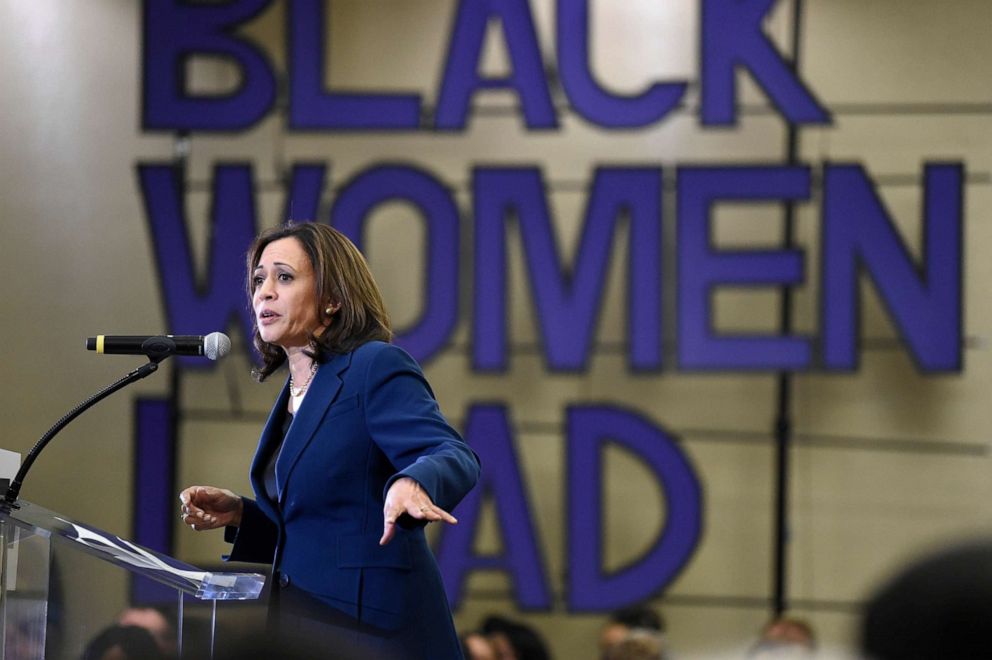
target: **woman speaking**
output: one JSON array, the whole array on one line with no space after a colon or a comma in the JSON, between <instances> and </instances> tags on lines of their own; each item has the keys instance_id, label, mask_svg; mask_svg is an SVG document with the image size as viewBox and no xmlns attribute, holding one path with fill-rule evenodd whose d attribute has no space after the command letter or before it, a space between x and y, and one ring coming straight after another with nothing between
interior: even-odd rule
<instances>
[{"instance_id":1,"label":"woman speaking","mask_svg":"<svg viewBox=\"0 0 992 660\"><path fill-rule=\"evenodd\" d=\"M264 361L255 375L261 382L286 362L290 373L262 432L250 471L255 500L212 486L190 486L180 493L182 520L196 531L226 527L225 538L233 544L229 560L271 563L274 570L269 620L285 635L360 649L373 658L460 658L461 652L437 566L422 529L429 522L457 523L450 511L476 483L481 468L477 457L444 418L417 363L401 349L390 344L391 330L381 295L363 256L345 236L325 224L299 223L267 230L257 238L248 253L248 288L256 324L254 341Z\"/></svg>"}]
</instances>

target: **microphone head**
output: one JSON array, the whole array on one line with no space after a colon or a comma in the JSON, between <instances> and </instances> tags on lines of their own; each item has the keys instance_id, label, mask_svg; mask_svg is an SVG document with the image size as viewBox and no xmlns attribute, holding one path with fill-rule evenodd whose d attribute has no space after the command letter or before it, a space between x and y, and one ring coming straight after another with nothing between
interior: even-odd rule
<instances>
[{"instance_id":1,"label":"microphone head","mask_svg":"<svg viewBox=\"0 0 992 660\"><path fill-rule=\"evenodd\" d=\"M214 332L204 336L204 355L211 360L216 360L227 355L230 351L231 347L231 339L226 335L219 332Z\"/></svg>"}]
</instances>

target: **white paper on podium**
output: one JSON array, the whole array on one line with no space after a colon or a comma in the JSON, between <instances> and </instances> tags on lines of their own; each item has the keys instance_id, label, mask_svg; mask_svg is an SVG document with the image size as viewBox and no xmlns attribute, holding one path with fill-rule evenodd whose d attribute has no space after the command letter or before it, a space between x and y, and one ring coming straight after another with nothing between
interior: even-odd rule
<instances>
[{"instance_id":1,"label":"white paper on podium","mask_svg":"<svg viewBox=\"0 0 992 660\"><path fill-rule=\"evenodd\" d=\"M13 479L20 467L21 461L21 454L19 453L0 448L0 479L4 479L13 480Z\"/></svg>"}]
</instances>

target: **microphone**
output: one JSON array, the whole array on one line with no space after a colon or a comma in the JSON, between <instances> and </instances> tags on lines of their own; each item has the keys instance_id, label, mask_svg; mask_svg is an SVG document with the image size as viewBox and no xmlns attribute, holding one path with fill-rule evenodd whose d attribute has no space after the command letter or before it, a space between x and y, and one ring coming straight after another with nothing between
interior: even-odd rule
<instances>
[{"instance_id":1,"label":"microphone","mask_svg":"<svg viewBox=\"0 0 992 660\"><path fill-rule=\"evenodd\" d=\"M60 419L35 445L29 453L4 494L1 506L8 511L19 506L16 502L24 480L33 463L55 435L78 416L101 400L132 383L148 376L157 370L161 361L172 355L206 356L213 361L228 354L231 347L230 339L223 333L215 332L205 336L176 335L150 336L110 336L100 335L86 339L86 348L100 353L115 354L147 355L149 362L134 370L84 401Z\"/></svg>"},{"instance_id":2,"label":"microphone","mask_svg":"<svg viewBox=\"0 0 992 660\"><path fill-rule=\"evenodd\" d=\"M227 355L231 348L231 342L228 336L219 332L214 332L205 336L187 335L139 336L114 336L100 335L86 339L86 349L104 354L144 355L160 359L172 355L204 356L212 360L216 360Z\"/></svg>"}]
</instances>

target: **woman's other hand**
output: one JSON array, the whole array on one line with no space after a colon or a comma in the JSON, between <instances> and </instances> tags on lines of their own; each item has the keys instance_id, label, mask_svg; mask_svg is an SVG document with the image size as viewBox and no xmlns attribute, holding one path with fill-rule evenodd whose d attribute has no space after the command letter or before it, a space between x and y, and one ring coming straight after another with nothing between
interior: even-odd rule
<instances>
[{"instance_id":1,"label":"woman's other hand","mask_svg":"<svg viewBox=\"0 0 992 660\"><path fill-rule=\"evenodd\" d=\"M243 510L243 502L241 498L230 490L207 486L192 486L183 490L179 496L181 503L180 516L183 522L196 531L200 531L229 526L239 527Z\"/></svg>"},{"instance_id":2,"label":"woman's other hand","mask_svg":"<svg viewBox=\"0 0 992 660\"><path fill-rule=\"evenodd\" d=\"M419 483L408 477L403 477L394 481L387 492L384 507L384 525L383 534L380 540L380 545L386 545L394 537L396 522L404 513L416 519L425 520L429 522L442 521L452 524L457 524L457 519L446 511L435 505Z\"/></svg>"}]
</instances>

